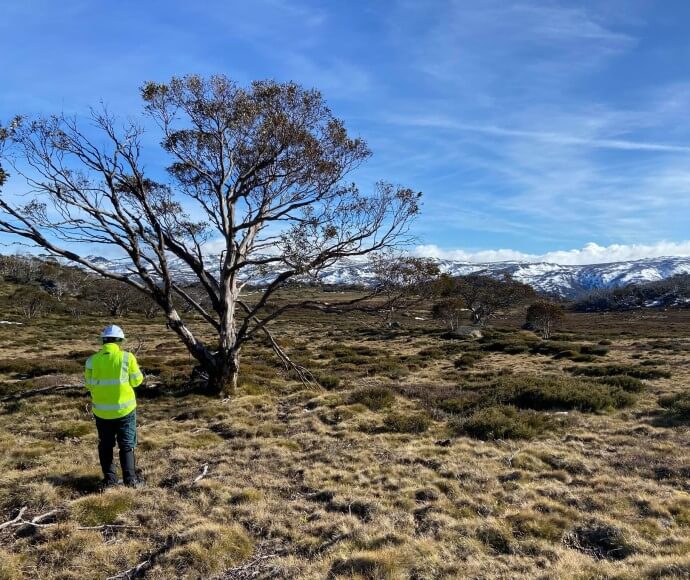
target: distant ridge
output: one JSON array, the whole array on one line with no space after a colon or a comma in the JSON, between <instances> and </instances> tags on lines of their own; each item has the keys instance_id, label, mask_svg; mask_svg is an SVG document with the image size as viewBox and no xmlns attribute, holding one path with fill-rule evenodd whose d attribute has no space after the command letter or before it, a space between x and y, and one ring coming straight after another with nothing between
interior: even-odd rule
<instances>
[{"instance_id":1,"label":"distant ridge","mask_svg":"<svg viewBox=\"0 0 690 580\"><path fill-rule=\"evenodd\" d=\"M543 262L536 263L513 261L488 263L484 264L437 259L441 271L455 276L476 273L497 276L507 272L516 280L531 285L536 291L564 298L575 298L593 290L613 288L662 280L678 274L690 274L690 257L662 257L631 261L586 265L562 265ZM366 263L348 262L325 270L320 278L322 282L334 285L371 285L374 274ZM123 272L128 271L127 261L107 259L99 256L89 256L90 260L112 271ZM181 280L194 281L195 277L185 265L174 257L170 259L171 268ZM259 285L266 284L272 280L277 272L269 272L250 277L253 284ZM208 264L218 264L218 256L208 257Z\"/></svg>"}]
</instances>

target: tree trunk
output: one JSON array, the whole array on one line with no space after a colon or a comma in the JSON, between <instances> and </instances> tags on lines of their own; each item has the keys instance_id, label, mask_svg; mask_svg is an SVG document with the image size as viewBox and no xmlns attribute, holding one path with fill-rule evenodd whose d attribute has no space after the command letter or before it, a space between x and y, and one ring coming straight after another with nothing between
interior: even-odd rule
<instances>
[{"instance_id":1,"label":"tree trunk","mask_svg":"<svg viewBox=\"0 0 690 580\"><path fill-rule=\"evenodd\" d=\"M215 356L215 366L211 369L206 369L208 376L208 382L206 386L206 392L210 395L222 395L228 397L233 396L236 390L239 372L239 352L235 351L231 351L228 353L217 353Z\"/></svg>"}]
</instances>

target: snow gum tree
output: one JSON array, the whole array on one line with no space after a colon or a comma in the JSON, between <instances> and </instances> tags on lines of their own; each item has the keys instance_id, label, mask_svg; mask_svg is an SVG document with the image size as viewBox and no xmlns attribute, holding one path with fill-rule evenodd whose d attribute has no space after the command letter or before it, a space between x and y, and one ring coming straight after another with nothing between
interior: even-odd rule
<instances>
[{"instance_id":1,"label":"snow gum tree","mask_svg":"<svg viewBox=\"0 0 690 580\"><path fill-rule=\"evenodd\" d=\"M564 318L564 310L561 305L547 300L540 300L530 305L526 314L526 322L534 328L545 339L549 339L554 328Z\"/></svg>"},{"instance_id":2,"label":"snow gum tree","mask_svg":"<svg viewBox=\"0 0 690 580\"><path fill-rule=\"evenodd\" d=\"M167 326L177 335L207 375L207 392L232 394L236 386L242 347L259 333L264 333L285 365L293 364L270 333L270 323L288 309L307 305L305 301L268 309L268 299L294 277L315 276L324 268L349 257L360 257L395 247L406 241L409 223L419 211L419 192L380 181L368 195L344 179L371 154L363 139L350 137L343 123L332 114L318 91L305 89L296 84L261 81L242 88L224 76L184 76L165 83L148 82L141 87L145 114L161 130L163 148L170 160L166 168L151 173L153 155L144 163L142 123L115 119L106 111L92 113L88 126L64 115L33 119L15 119L4 134L7 149L0 158L12 163L12 172L26 184L27 197L0 195L0 231L17 236L105 277L127 283L151 297L165 314ZM116 248L129 259L130 273L113 273L83 257L97 246ZM173 275L170 264L172 256L193 272L205 294L204 301L188 293ZM250 274L260 268L276 273L255 301L246 302L240 293ZM214 340L204 342L182 317L182 305L189 305L213 331ZM211 263L203 249L209 241L221 249L220 258ZM334 308L312 302L311 307Z\"/></svg>"}]
</instances>

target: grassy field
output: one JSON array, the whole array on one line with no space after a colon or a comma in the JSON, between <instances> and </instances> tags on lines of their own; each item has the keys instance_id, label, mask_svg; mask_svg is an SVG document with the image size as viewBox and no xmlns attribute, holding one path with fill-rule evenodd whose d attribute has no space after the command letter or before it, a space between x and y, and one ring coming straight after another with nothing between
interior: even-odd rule
<instances>
[{"instance_id":1,"label":"grassy field","mask_svg":"<svg viewBox=\"0 0 690 580\"><path fill-rule=\"evenodd\" d=\"M266 345L258 341L243 352L239 393L231 400L211 399L182 391L193 363L160 320L121 319L148 379L139 392L139 467L147 485L141 491L121 488L100 492L95 430L86 393L79 388L16 397L0 404L0 525L16 518L22 509L22 520L0 529L0 579L141 577L150 578L690 578L690 464L689 439L690 311L595 315L570 314L553 340L546 341L519 329L525 313L499 318L480 341L447 338L423 310L401 320L401 328L386 330L378 319L366 315L330 316L312 312L294 313L274 328L282 346L312 371L320 384L307 387L285 375ZM32 389L79 382L84 358L96 349L102 319L47 317L19 325L0 325L0 396L20 395Z\"/></svg>"}]
</instances>

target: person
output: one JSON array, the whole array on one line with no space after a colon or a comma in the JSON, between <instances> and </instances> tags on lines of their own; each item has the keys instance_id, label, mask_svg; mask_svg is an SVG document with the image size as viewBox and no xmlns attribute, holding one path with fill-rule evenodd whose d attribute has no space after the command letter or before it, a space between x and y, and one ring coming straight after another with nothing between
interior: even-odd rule
<instances>
[{"instance_id":1,"label":"person","mask_svg":"<svg viewBox=\"0 0 690 580\"><path fill-rule=\"evenodd\" d=\"M114 324L105 328L101 335L102 345L99 351L88 358L85 364L85 386L90 392L92 399L92 411L95 417L99 440L98 446L99 458L104 477L103 485L107 487L118 484L114 455L114 447L117 440L123 482L126 486L139 487L143 484L136 476L134 451L137 443L136 426L136 398L134 389L143 383L144 378L134 354L120 349L125 337L123 330Z\"/></svg>"}]
</instances>

